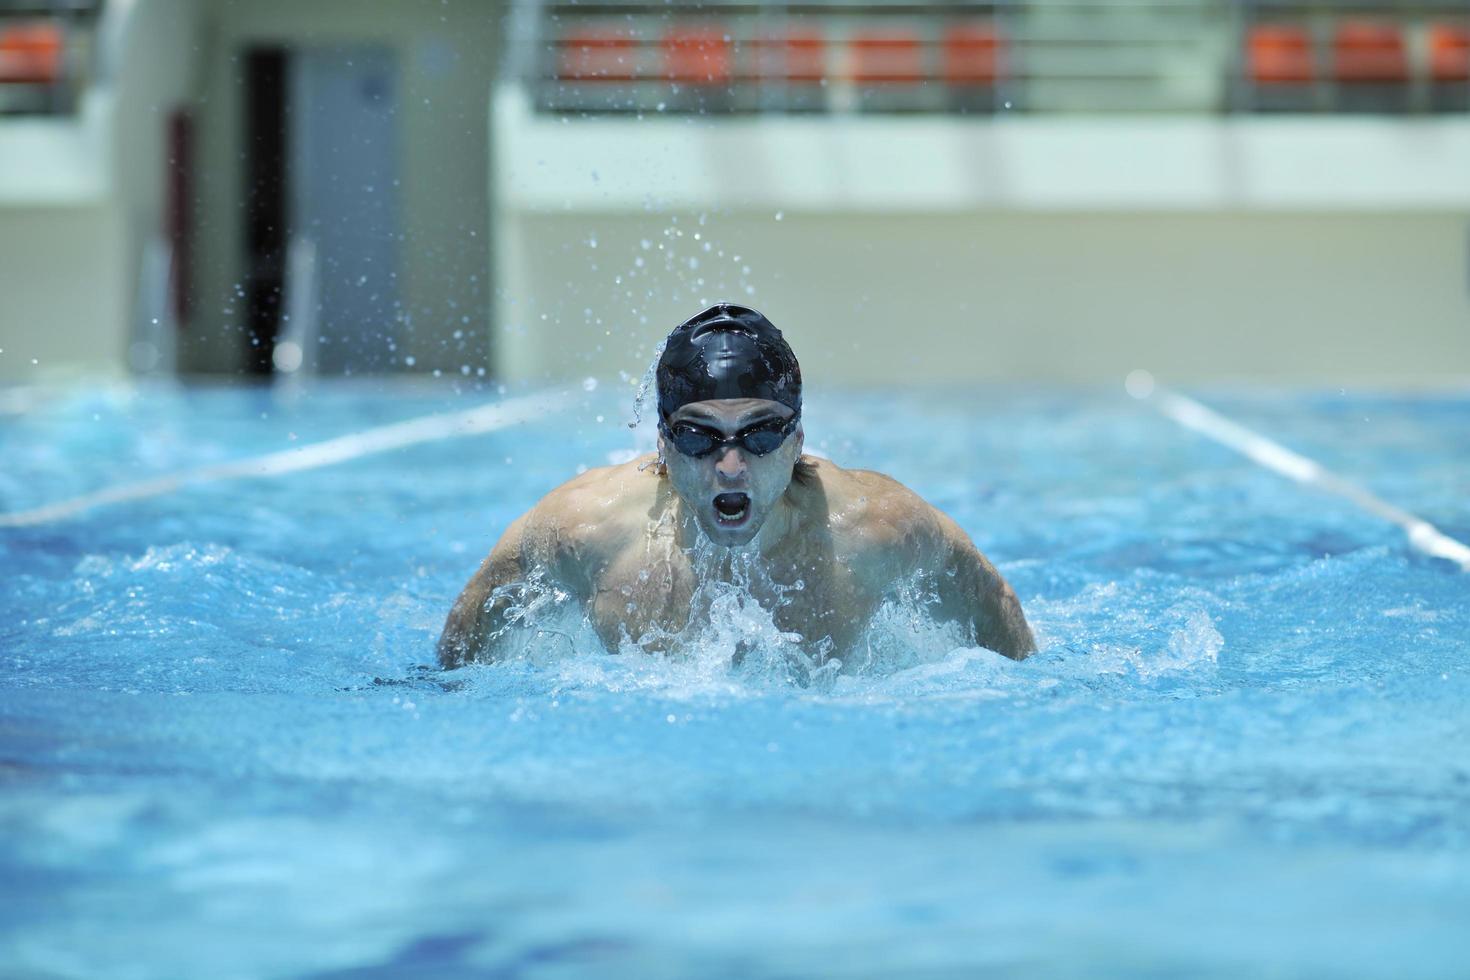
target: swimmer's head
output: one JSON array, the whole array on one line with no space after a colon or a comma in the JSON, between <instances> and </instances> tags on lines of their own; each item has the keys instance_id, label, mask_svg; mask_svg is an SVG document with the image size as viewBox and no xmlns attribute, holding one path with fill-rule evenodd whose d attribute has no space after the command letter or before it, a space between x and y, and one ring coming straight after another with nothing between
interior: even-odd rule
<instances>
[{"instance_id":1,"label":"swimmer's head","mask_svg":"<svg viewBox=\"0 0 1470 980\"><path fill-rule=\"evenodd\" d=\"M665 423L678 408L692 402L722 399L752 398L776 401L800 415L802 382L798 361L779 330L759 312L743 306L721 303L703 311L675 328L667 339L656 370L659 416Z\"/></svg>"},{"instance_id":2,"label":"swimmer's head","mask_svg":"<svg viewBox=\"0 0 1470 980\"><path fill-rule=\"evenodd\" d=\"M679 325L669 337L657 369L661 449L670 480L708 538L724 546L744 546L756 537L789 485L802 448L800 371L793 353L776 328L760 312L722 303Z\"/></svg>"}]
</instances>

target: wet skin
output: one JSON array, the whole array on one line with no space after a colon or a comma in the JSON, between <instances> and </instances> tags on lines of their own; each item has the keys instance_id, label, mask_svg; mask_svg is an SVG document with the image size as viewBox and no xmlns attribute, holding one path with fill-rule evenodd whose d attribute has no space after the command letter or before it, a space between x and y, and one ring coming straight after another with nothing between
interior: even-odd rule
<instances>
[{"instance_id":1,"label":"wet skin","mask_svg":"<svg viewBox=\"0 0 1470 980\"><path fill-rule=\"evenodd\" d=\"M959 623L971 641L1018 660L1036 647L1014 591L953 521L893 479L875 472L845 469L801 454L804 434L799 423L776 450L759 457L734 441L698 458L681 454L661 435L662 466L652 456L583 473L550 493L509 527L451 609L437 651L445 668L512 654L492 643L508 600L491 596L499 586L525 581L534 573L585 605L596 631L611 651L629 636L649 650L666 649L670 638L707 612L693 605L701 575L728 579L745 556L755 557L765 573L749 587L782 631L799 634L807 651L846 657L879 604L896 583L923 569L932 572L939 600L932 610L937 619ZM726 437L789 418L792 410L776 402L757 399L722 399L686 404L668 419L671 427L683 421Z\"/></svg>"}]
</instances>

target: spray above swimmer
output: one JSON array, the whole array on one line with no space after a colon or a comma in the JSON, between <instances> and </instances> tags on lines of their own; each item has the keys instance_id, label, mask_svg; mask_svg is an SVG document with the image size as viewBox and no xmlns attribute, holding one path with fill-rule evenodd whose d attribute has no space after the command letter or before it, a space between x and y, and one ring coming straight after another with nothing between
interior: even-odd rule
<instances>
[{"instance_id":1,"label":"spray above swimmer","mask_svg":"<svg viewBox=\"0 0 1470 980\"><path fill-rule=\"evenodd\" d=\"M635 394L633 418L628 423L628 428L633 429L641 424L646 397L654 382L657 370L667 343L667 339L659 342L654 351L653 357L640 381Z\"/></svg>"}]
</instances>

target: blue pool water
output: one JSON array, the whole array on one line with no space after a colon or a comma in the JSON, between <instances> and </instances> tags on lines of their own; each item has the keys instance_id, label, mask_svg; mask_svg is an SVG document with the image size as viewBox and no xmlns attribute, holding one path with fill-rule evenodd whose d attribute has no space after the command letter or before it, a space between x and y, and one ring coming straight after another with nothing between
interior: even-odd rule
<instances>
[{"instance_id":1,"label":"blue pool water","mask_svg":"<svg viewBox=\"0 0 1470 980\"><path fill-rule=\"evenodd\" d=\"M607 380L539 422L268 479L214 482L0 534L0 975L47 977L433 977L1464 976L1470 951L1470 576L1407 550L1397 529L1264 471L1114 391L809 392L808 443L840 463L887 470L957 518L1017 588L1043 649L1023 664L890 631L883 655L819 689L723 664L719 648L668 660L603 655L572 634L515 661L441 675L425 669L449 604L504 525L562 478L630 450L629 392ZM288 392L194 389L62 393L0 420L0 510L19 511L98 489L495 400L495 392L360 384ZM1217 391L1199 397L1464 539L1470 536L1469 396Z\"/></svg>"}]
</instances>

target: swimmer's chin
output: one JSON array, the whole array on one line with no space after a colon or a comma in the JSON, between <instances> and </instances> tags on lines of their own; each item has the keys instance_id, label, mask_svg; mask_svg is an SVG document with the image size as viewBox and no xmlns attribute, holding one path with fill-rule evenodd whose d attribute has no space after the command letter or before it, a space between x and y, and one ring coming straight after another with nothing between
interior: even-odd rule
<instances>
[{"instance_id":1,"label":"swimmer's chin","mask_svg":"<svg viewBox=\"0 0 1470 980\"><path fill-rule=\"evenodd\" d=\"M711 543L721 547L732 548L740 548L751 544L757 536L759 529L747 529L743 528L738 530L701 528L705 536Z\"/></svg>"}]
</instances>

